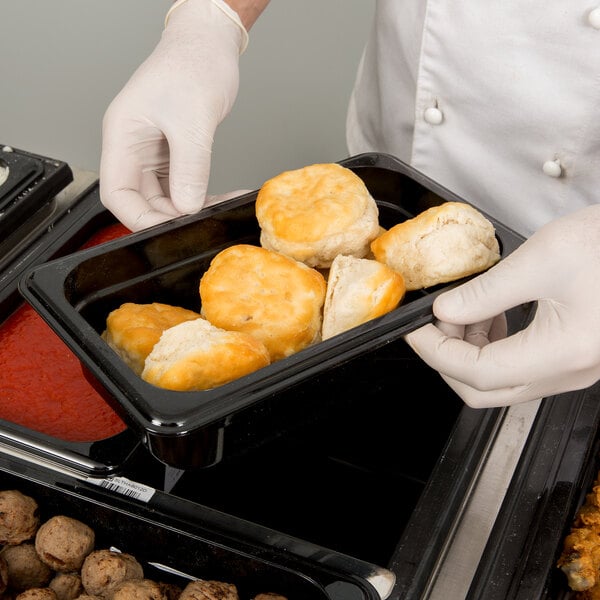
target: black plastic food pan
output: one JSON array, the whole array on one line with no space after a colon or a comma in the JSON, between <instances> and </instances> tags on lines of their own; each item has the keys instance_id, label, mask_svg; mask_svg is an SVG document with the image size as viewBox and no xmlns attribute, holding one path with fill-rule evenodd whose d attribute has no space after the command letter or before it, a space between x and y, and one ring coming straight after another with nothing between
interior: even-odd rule
<instances>
[{"instance_id":1,"label":"black plastic food pan","mask_svg":"<svg viewBox=\"0 0 600 600\"><path fill-rule=\"evenodd\" d=\"M55 195L74 179L70 168L65 162L41 156L0 143L0 265L4 259L40 219L51 212Z\"/></svg>"},{"instance_id":2,"label":"black plastic food pan","mask_svg":"<svg viewBox=\"0 0 600 600\"><path fill-rule=\"evenodd\" d=\"M578 510L591 492L600 468L600 382L591 387L544 398L484 552L468 596L468 600L484 598L491 600L563 600L594 597L594 590L577 594L569 588L567 576L556 566ZM587 563L583 559L578 566L573 555L574 570L583 572ZM596 549L589 538L588 555Z\"/></svg>"},{"instance_id":3,"label":"black plastic food pan","mask_svg":"<svg viewBox=\"0 0 600 600\"><path fill-rule=\"evenodd\" d=\"M54 206L47 223L42 230L32 230L21 241L20 251L9 260L5 261L0 269L0 336L4 336L7 320L24 307L25 303L18 289L18 282L23 273L34 265L41 264L77 250L96 232L114 223L114 218L102 209L98 199L96 183L87 189L69 205ZM116 435L101 435L87 441L72 441L72 439L44 433L44 427L32 428L0 418L0 451L41 461L49 461L79 472L99 477L119 472L129 460L140 450L142 445L137 433L128 428ZM4 390L0 389L0 402L5 402ZM45 398L30 398L40 404ZM12 357L5 357L9 362Z\"/></svg>"},{"instance_id":4,"label":"black plastic food pan","mask_svg":"<svg viewBox=\"0 0 600 600\"><path fill-rule=\"evenodd\" d=\"M182 502L183 508L177 511L177 498L171 514L166 494L160 501L147 505L130 498L115 495L103 489L20 462L11 463L0 456L0 489L20 491L38 501L40 523L55 515L65 515L82 521L91 527L95 534L95 549L111 548L133 555L142 565L145 577L158 582L175 584L182 588L193 579L214 580L235 584L241 600L251 600L259 593L278 593L290 600L382 600L380 596L370 583L352 574L342 573L326 565L311 562L287 552L245 539L242 532L243 522L236 523L241 534L214 525L220 520L219 514L198 505Z\"/></svg>"},{"instance_id":5,"label":"black plastic food pan","mask_svg":"<svg viewBox=\"0 0 600 600\"><path fill-rule=\"evenodd\" d=\"M150 385L134 374L101 338L109 312L125 302L162 302L199 310L198 282L213 257L225 247L242 243L258 245L260 231L255 215L256 191L204 210L196 215L182 218L89 250L81 251L33 268L20 281L20 291L80 358L91 377L132 427L137 428L152 453L163 462L181 468L211 465L223 458L232 446L248 442L261 431L261 424L267 423L266 434L282 431L286 424L318 409L318 403L298 405L297 385L309 386L318 374L377 348L432 320L432 304L435 296L451 286L441 286L407 294L400 307L384 316L315 345L228 384L203 392L173 392ZM364 154L339 162L357 173L363 180L378 204L381 225L386 228L413 216L434 205L459 198L390 155ZM495 227L503 258L522 242L522 237L490 218ZM235 439L227 434L236 430ZM235 429L236 421L244 426Z\"/></svg>"}]
</instances>

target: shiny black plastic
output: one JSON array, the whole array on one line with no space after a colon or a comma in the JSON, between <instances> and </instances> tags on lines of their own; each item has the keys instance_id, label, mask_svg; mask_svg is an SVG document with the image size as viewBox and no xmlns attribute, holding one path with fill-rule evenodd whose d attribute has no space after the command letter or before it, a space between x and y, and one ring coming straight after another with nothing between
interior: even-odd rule
<instances>
[{"instance_id":1,"label":"shiny black plastic","mask_svg":"<svg viewBox=\"0 0 600 600\"><path fill-rule=\"evenodd\" d=\"M198 282L213 257L225 247L241 243L258 244L260 232L254 209L256 191L203 211L91 249L78 252L30 269L20 281L20 291L81 360L90 379L144 440L153 455L166 464L181 468L212 465L218 462L238 445L254 441L274 419L278 430L319 406L313 399L307 404L297 405L298 390L325 372L398 339L408 332L432 320L431 307L435 296L451 285L408 293L400 307L384 316L317 344L226 385L204 392L175 392L150 385L134 374L100 337L109 312L125 302L163 302L199 310ZM380 154L363 154L340 162L362 178L379 206L381 226L389 227L415 215L433 205L460 198L391 156ZM495 225L503 259L520 244L522 237L490 218ZM243 423L244 434L229 435L237 423Z\"/></svg>"}]
</instances>

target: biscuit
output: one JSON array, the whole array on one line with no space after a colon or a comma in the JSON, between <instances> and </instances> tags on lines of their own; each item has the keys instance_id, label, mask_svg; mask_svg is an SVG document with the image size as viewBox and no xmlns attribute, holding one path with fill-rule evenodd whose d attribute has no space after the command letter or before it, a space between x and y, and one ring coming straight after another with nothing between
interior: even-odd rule
<instances>
[{"instance_id":1,"label":"biscuit","mask_svg":"<svg viewBox=\"0 0 600 600\"><path fill-rule=\"evenodd\" d=\"M225 249L216 255L200 280L201 314L215 326L232 331L240 331L253 335L267 347L272 361L284 358L320 340L322 313L326 290L326 281L321 273L294 259L258 246L239 244Z\"/></svg>"},{"instance_id":2,"label":"biscuit","mask_svg":"<svg viewBox=\"0 0 600 600\"><path fill-rule=\"evenodd\" d=\"M258 193L255 206L256 216L261 230L260 242L263 247L289 256L312 267L327 268L339 253L363 258L369 251L369 244L379 233L379 214L377 205L363 181L351 170L336 163L321 163L283 172L264 183Z\"/></svg>"},{"instance_id":3,"label":"biscuit","mask_svg":"<svg viewBox=\"0 0 600 600\"><path fill-rule=\"evenodd\" d=\"M270 364L269 354L262 342L250 335L242 332L224 330L216 327L204 319L197 319L179 324L164 331L160 339L146 358L142 379L159 387L176 391L196 391L212 389L241 377Z\"/></svg>"},{"instance_id":4,"label":"biscuit","mask_svg":"<svg viewBox=\"0 0 600 600\"><path fill-rule=\"evenodd\" d=\"M200 313L179 307L155 302L148 304L124 303L108 315L106 322L106 328L101 336L107 343L136 374L140 375L143 371L145 359L159 339L164 330L182 322L201 318Z\"/></svg>"},{"instance_id":5,"label":"biscuit","mask_svg":"<svg viewBox=\"0 0 600 600\"><path fill-rule=\"evenodd\" d=\"M412 218L394 226L371 242L371 248L374 258L386 264L403 275L407 291L426 288L442 283L453 281L485 270L500 260L500 251L493 224L475 208L463 202L447 202L438 206L431 207Z\"/></svg>"},{"instance_id":6,"label":"biscuit","mask_svg":"<svg viewBox=\"0 0 600 600\"><path fill-rule=\"evenodd\" d=\"M402 275L386 265L375 260L339 255L334 259L329 273L322 328L322 339L324 340L392 311L399 305L405 295L405 287Z\"/></svg>"}]
</instances>

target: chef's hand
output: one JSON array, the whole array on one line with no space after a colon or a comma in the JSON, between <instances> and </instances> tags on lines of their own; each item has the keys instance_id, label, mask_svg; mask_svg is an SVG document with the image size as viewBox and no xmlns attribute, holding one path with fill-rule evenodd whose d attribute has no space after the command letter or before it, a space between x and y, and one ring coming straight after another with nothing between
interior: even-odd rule
<instances>
[{"instance_id":1,"label":"chef's hand","mask_svg":"<svg viewBox=\"0 0 600 600\"><path fill-rule=\"evenodd\" d=\"M429 324L406 336L407 342L423 360L436 370L467 405L477 408L504 406L588 387L600 379L600 204L588 207L544 226L510 255L491 269L466 283L437 297L433 306L435 317L440 320L438 325ZM508 337L503 337L501 328L490 327L495 316L511 308L532 301L538 301L533 321L524 329Z\"/></svg>"},{"instance_id":2,"label":"chef's hand","mask_svg":"<svg viewBox=\"0 0 600 600\"><path fill-rule=\"evenodd\" d=\"M136 231L181 215L195 213L204 206L210 170L213 139L216 128L230 111L237 95L239 80L239 58L247 42L247 33L237 13L222 0L179 0L171 8L160 40L153 52L137 70L107 109L103 122L103 138L100 168L100 195L103 204L129 229Z\"/></svg>"}]
</instances>

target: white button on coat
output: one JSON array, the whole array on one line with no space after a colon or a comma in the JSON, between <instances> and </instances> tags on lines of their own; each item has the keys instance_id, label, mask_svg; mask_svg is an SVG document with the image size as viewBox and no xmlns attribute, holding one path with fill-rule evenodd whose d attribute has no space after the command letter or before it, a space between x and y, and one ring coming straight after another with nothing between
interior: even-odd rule
<instances>
[{"instance_id":1,"label":"white button on coat","mask_svg":"<svg viewBox=\"0 0 600 600\"><path fill-rule=\"evenodd\" d=\"M547 160L543 165L543 172L548 176L557 178L562 175L562 168L558 160Z\"/></svg>"},{"instance_id":2,"label":"white button on coat","mask_svg":"<svg viewBox=\"0 0 600 600\"><path fill-rule=\"evenodd\" d=\"M600 122L599 115L600 31L592 26L600 12L600 0L574 0L545 3L542 10L535 0L504 0L500 2L474 2L470 0L424 0L420 2L375 0L374 27L362 55L347 115L347 143L351 154L374 151L391 153L462 198L467 198L500 222L527 236L555 218L600 201ZM429 108L441 110L443 121L435 126L424 115ZM548 166L558 177L544 174L543 163L561 156L561 164ZM520 43L507 53L507 32Z\"/></svg>"},{"instance_id":3,"label":"white button on coat","mask_svg":"<svg viewBox=\"0 0 600 600\"><path fill-rule=\"evenodd\" d=\"M592 27L593 27L600 30L600 7L594 9L589 13L588 17L588 21Z\"/></svg>"},{"instance_id":4,"label":"white button on coat","mask_svg":"<svg viewBox=\"0 0 600 600\"><path fill-rule=\"evenodd\" d=\"M426 122L432 125L439 125L443 120L443 113L439 108L435 107L430 107L425 110L424 114L424 118Z\"/></svg>"}]
</instances>

